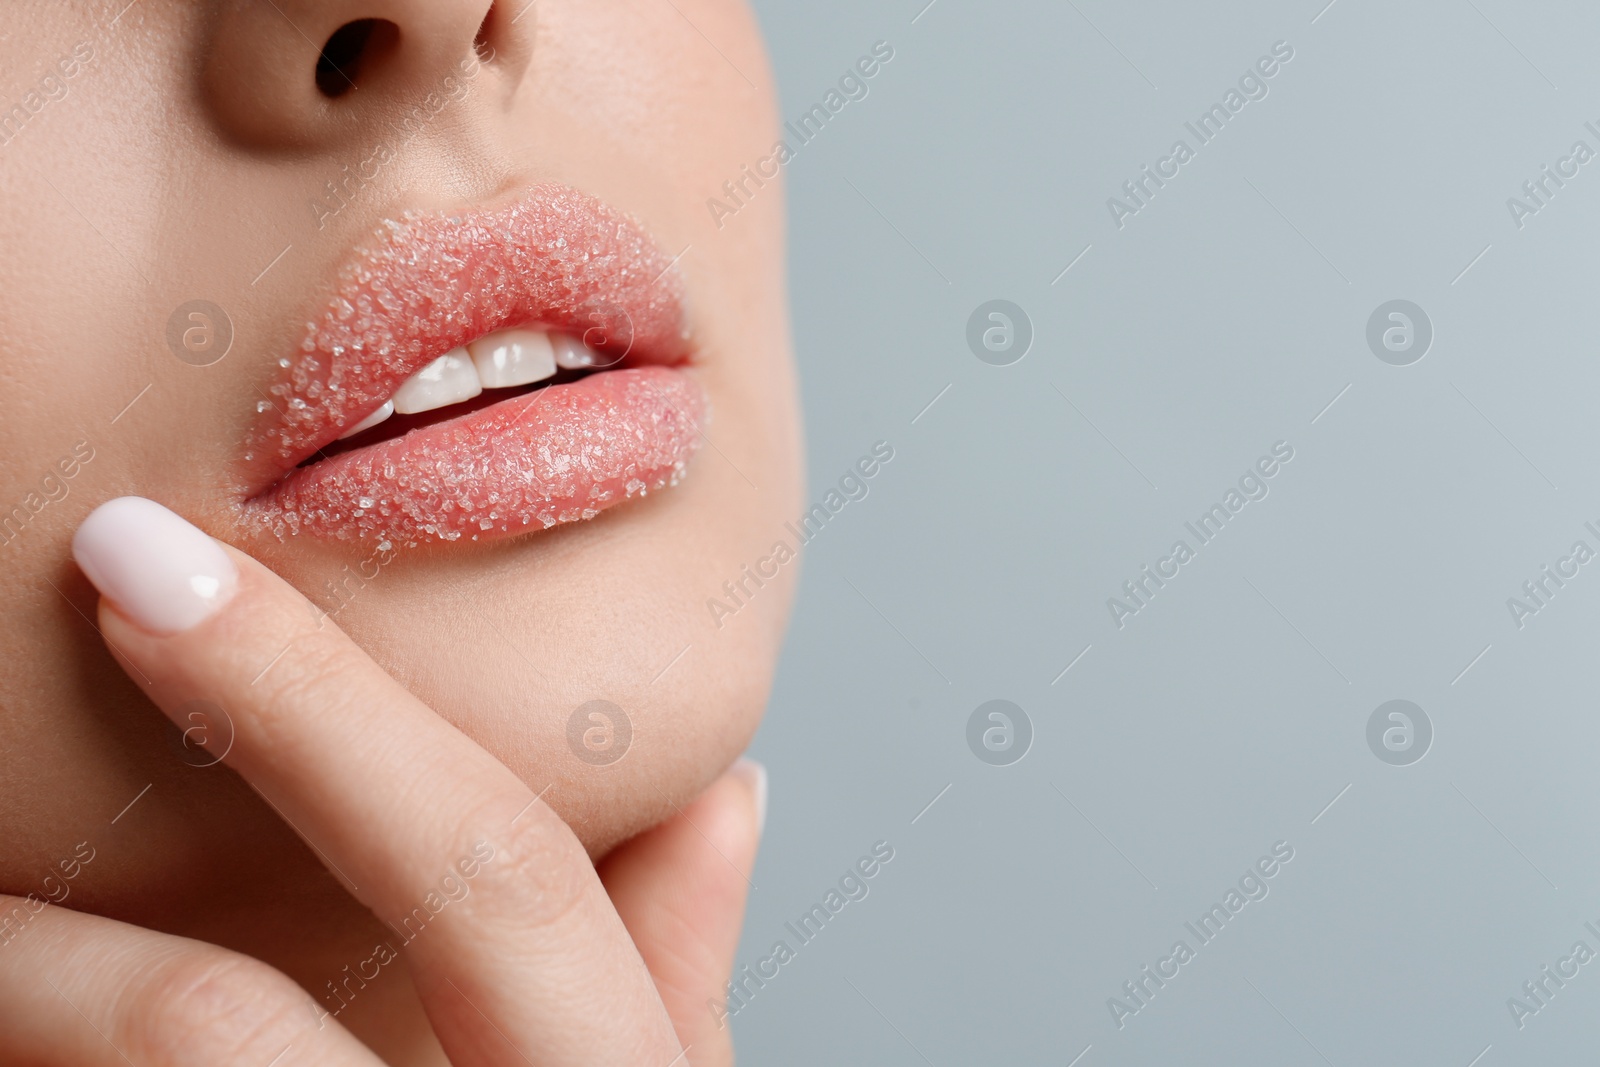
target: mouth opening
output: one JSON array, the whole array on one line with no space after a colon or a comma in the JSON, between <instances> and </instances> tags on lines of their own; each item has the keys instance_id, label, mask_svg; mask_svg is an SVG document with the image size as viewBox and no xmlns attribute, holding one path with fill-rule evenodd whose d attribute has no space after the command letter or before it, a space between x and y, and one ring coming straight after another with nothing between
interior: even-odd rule
<instances>
[{"instance_id":1,"label":"mouth opening","mask_svg":"<svg viewBox=\"0 0 1600 1067\"><path fill-rule=\"evenodd\" d=\"M591 376L625 368L622 362L605 368L577 369L559 369L553 377L529 385L486 389L476 397L428 411L409 414L394 414L377 425L326 445L297 465L297 470L340 454L402 437L408 433L464 416L505 401L532 395L554 386L567 385Z\"/></svg>"},{"instance_id":2,"label":"mouth opening","mask_svg":"<svg viewBox=\"0 0 1600 1067\"><path fill-rule=\"evenodd\" d=\"M483 335L433 361L406 380L380 408L357 423L340 438L325 445L296 465L299 470L340 454L397 439L413 431L461 418L496 404L517 399L613 370L626 369L631 343L625 346L612 342L599 330L590 331L587 340L535 324Z\"/></svg>"}]
</instances>

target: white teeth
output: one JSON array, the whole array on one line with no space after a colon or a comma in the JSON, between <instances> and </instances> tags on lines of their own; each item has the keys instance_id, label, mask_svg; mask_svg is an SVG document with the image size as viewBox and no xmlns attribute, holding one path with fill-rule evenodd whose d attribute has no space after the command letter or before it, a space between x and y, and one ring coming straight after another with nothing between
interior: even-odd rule
<instances>
[{"instance_id":1,"label":"white teeth","mask_svg":"<svg viewBox=\"0 0 1600 1067\"><path fill-rule=\"evenodd\" d=\"M392 400L386 402L379 408L341 435L339 439L341 440L351 437L385 421L395 413L395 405Z\"/></svg>"},{"instance_id":2,"label":"white teeth","mask_svg":"<svg viewBox=\"0 0 1600 1067\"><path fill-rule=\"evenodd\" d=\"M465 348L457 348L433 361L402 384L392 398L395 411L404 414L420 413L468 400L482 393L482 386L469 354Z\"/></svg>"},{"instance_id":3,"label":"white teeth","mask_svg":"<svg viewBox=\"0 0 1600 1067\"><path fill-rule=\"evenodd\" d=\"M579 370L605 365L607 359L591 348L578 338L564 334L549 335L553 348L556 365L563 369Z\"/></svg>"},{"instance_id":4,"label":"white teeth","mask_svg":"<svg viewBox=\"0 0 1600 1067\"><path fill-rule=\"evenodd\" d=\"M544 332L524 329L507 329L490 334L471 342L467 347L483 388L503 388L529 384L552 377L557 373L557 362L550 335Z\"/></svg>"},{"instance_id":5,"label":"white teeth","mask_svg":"<svg viewBox=\"0 0 1600 1067\"><path fill-rule=\"evenodd\" d=\"M570 335L525 328L513 328L493 332L445 354L411 376L396 391L391 400L345 432L340 439L351 437L388 419L392 414L416 414L456 404L480 395L485 388L496 389L527 385L555 377L558 368L572 370L603 369L617 362Z\"/></svg>"}]
</instances>

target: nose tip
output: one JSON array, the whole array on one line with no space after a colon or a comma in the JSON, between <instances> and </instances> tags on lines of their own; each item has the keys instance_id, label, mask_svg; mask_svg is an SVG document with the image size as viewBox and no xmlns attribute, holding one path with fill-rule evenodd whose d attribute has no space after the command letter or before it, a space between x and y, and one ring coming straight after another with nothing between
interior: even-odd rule
<instances>
[{"instance_id":1,"label":"nose tip","mask_svg":"<svg viewBox=\"0 0 1600 1067\"><path fill-rule=\"evenodd\" d=\"M356 132L359 127L424 99L460 96L463 78L474 77L485 64L503 77L518 78L527 58L532 20L522 27L493 0L231 0L214 23L203 66L203 87L210 109L225 134L234 141L261 148L313 148Z\"/></svg>"}]
</instances>

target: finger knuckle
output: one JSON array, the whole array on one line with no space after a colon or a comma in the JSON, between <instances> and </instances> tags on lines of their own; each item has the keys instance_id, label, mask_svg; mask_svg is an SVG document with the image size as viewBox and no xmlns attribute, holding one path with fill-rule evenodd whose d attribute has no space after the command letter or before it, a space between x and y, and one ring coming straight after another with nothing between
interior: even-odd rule
<instances>
[{"instance_id":1,"label":"finger knuckle","mask_svg":"<svg viewBox=\"0 0 1600 1067\"><path fill-rule=\"evenodd\" d=\"M586 853L569 828L550 810L536 805L510 827L490 840L495 858L482 866L478 888L485 901L493 900L495 909L515 916L518 925L525 929L562 925L585 901L595 877Z\"/></svg>"},{"instance_id":2,"label":"finger knuckle","mask_svg":"<svg viewBox=\"0 0 1600 1067\"><path fill-rule=\"evenodd\" d=\"M287 977L260 961L222 951L185 952L151 969L126 1006L131 1045L141 1050L148 1062L175 1064L245 1062L245 1057L265 1053L269 1059L285 1041L316 1022L308 996Z\"/></svg>"},{"instance_id":3,"label":"finger knuckle","mask_svg":"<svg viewBox=\"0 0 1600 1067\"><path fill-rule=\"evenodd\" d=\"M262 745L292 747L307 735L306 720L311 708L318 714L337 714L357 693L351 680L363 677L348 650L312 635L292 646L282 662L266 678L270 682L255 710L255 727Z\"/></svg>"}]
</instances>

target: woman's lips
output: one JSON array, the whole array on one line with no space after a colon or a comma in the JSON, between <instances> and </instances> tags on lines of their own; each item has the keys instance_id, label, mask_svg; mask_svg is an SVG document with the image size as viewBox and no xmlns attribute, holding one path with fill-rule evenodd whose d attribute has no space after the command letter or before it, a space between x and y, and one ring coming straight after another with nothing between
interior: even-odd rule
<instances>
[{"instance_id":1,"label":"woman's lips","mask_svg":"<svg viewBox=\"0 0 1600 1067\"><path fill-rule=\"evenodd\" d=\"M453 215L412 213L379 229L376 243L346 266L324 310L309 324L299 352L270 391L244 457L247 521L274 534L417 542L500 536L591 517L616 502L677 482L697 445L706 402L699 385L673 364L687 363L691 348L683 308L683 282L673 263L631 219L565 186L539 186L508 207ZM496 330L530 324L589 337L609 358L627 357L621 369L598 371L569 384L553 385L384 441L306 463L385 402L407 378L445 353Z\"/></svg>"}]
</instances>

